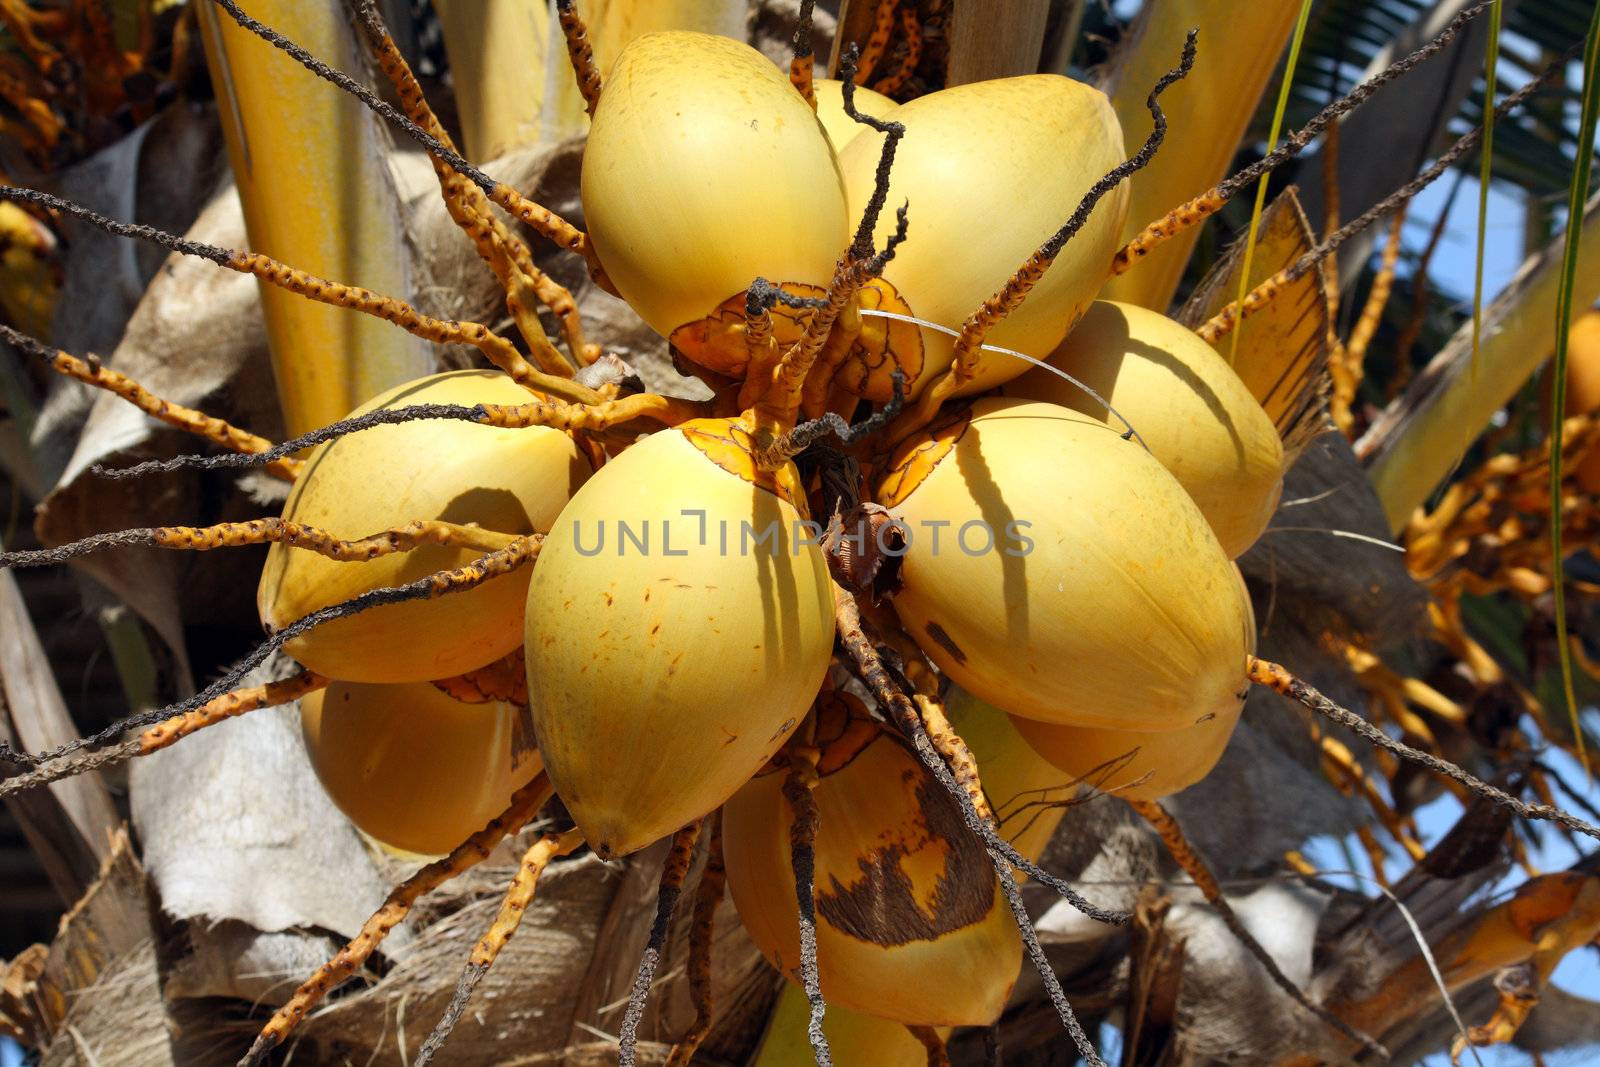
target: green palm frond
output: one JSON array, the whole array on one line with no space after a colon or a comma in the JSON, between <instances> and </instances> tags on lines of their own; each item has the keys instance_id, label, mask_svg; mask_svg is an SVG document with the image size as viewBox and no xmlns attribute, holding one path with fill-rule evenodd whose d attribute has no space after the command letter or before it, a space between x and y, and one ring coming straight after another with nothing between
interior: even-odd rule
<instances>
[{"instance_id":1,"label":"green palm frond","mask_svg":"<svg viewBox=\"0 0 1600 1067\"><path fill-rule=\"evenodd\" d=\"M1425 18L1436 5L1432 0L1325 0L1316 7L1307 34L1289 108L1290 126L1301 125L1336 96L1350 89L1379 52L1391 43L1397 34ZM1514 185L1531 197L1553 202L1565 196L1577 150L1576 114L1579 96L1575 87L1559 86L1542 93L1536 104L1498 122L1492 167L1496 180ZM1526 0L1505 12L1502 65L1497 80L1500 97L1513 91L1546 64L1584 39L1594 0ZM1482 124L1484 92L1480 78L1447 126L1454 137ZM1478 160L1469 157L1460 164L1468 171L1477 172Z\"/></svg>"}]
</instances>

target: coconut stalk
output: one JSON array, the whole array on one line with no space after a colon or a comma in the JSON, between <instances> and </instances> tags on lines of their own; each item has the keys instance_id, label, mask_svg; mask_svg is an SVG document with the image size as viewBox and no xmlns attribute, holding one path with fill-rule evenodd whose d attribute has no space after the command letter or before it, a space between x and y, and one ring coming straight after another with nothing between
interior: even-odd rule
<instances>
[{"instance_id":1,"label":"coconut stalk","mask_svg":"<svg viewBox=\"0 0 1600 1067\"><path fill-rule=\"evenodd\" d=\"M314 78L291 59L203 3L196 8L251 248L320 276L407 298L411 293L411 255L386 157L390 141L360 103ZM260 293L280 400L288 433L296 435L336 420L377 393L433 369L431 346L387 323L337 307L318 304L293 293L262 284ZM293 0L257 0L250 13L345 71L363 69L363 58L340 3L310 4Z\"/></svg>"},{"instance_id":2,"label":"coconut stalk","mask_svg":"<svg viewBox=\"0 0 1600 1067\"><path fill-rule=\"evenodd\" d=\"M552 29L549 5L543 0L436 0L435 5L447 49L466 157L475 163L496 158L515 148L538 143L547 80L546 65L552 54L548 52ZM561 74L571 81L564 61L558 65Z\"/></svg>"},{"instance_id":3,"label":"coconut stalk","mask_svg":"<svg viewBox=\"0 0 1600 1067\"><path fill-rule=\"evenodd\" d=\"M604 78L621 49L636 37L661 30L689 30L744 40L748 8L744 0L590 0L579 7L586 23L596 65ZM587 133L589 123L585 102L572 75L563 36L557 27L549 31L544 66L546 81L540 140L548 144Z\"/></svg>"},{"instance_id":4,"label":"coconut stalk","mask_svg":"<svg viewBox=\"0 0 1600 1067\"><path fill-rule=\"evenodd\" d=\"M1399 531L1433 491L1451 472L1497 411L1510 401L1555 348L1557 325L1553 312L1560 282L1565 237L1563 233L1549 246L1526 261L1513 280L1485 312L1475 375L1472 368L1472 323L1465 323L1405 392L1380 415L1355 446L1393 529ZM1590 198L1582 220L1581 243L1575 270L1574 309L1585 309L1600 292L1600 194Z\"/></svg>"},{"instance_id":5,"label":"coconut stalk","mask_svg":"<svg viewBox=\"0 0 1600 1067\"><path fill-rule=\"evenodd\" d=\"M1172 66L1191 27L1200 29L1195 66L1182 85L1161 99L1170 124L1163 149L1131 185L1131 201L1123 236L1129 238L1154 219L1211 187L1226 174L1236 149L1275 68L1296 18L1298 4L1284 2L1241 4L1227 0L1176 0L1145 6L1103 87L1113 102L1130 153L1139 148L1154 125L1144 102L1151 85ZM1191 228L1154 251L1133 270L1112 280L1100 296L1165 311L1172 299L1200 230Z\"/></svg>"}]
</instances>

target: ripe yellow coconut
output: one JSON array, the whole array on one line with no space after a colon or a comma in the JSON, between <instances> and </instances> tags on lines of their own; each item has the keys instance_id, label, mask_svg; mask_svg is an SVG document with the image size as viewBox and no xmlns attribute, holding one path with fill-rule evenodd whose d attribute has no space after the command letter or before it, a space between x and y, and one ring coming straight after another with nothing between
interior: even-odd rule
<instances>
[{"instance_id":1,"label":"ripe yellow coconut","mask_svg":"<svg viewBox=\"0 0 1600 1067\"><path fill-rule=\"evenodd\" d=\"M392 849L427 855L447 853L505 809L513 793L531 780L541 767L524 709L500 702L465 704L430 684L371 685L336 682L301 699L302 728L313 766L329 797L361 830Z\"/></svg>"},{"instance_id":2,"label":"ripe yellow coconut","mask_svg":"<svg viewBox=\"0 0 1600 1067\"><path fill-rule=\"evenodd\" d=\"M629 447L580 489L545 543L528 593L526 651L534 724L551 781L590 844L603 858L629 854L717 808L770 759L805 715L829 665L833 639L832 587L823 553L797 524L804 517L797 472L791 464L774 474L755 470L748 434L736 420L697 420L659 432Z\"/></svg>"},{"instance_id":3,"label":"ripe yellow coconut","mask_svg":"<svg viewBox=\"0 0 1600 1067\"><path fill-rule=\"evenodd\" d=\"M1172 730L1236 708L1246 688L1246 658L1253 638L1250 610L1235 572L1198 508L1177 482L1147 451L1097 420L1051 404L987 398L906 442L882 477L877 496L909 534L894 604L907 630L946 674L977 697L1009 712L1044 721L1130 730Z\"/></svg>"},{"instance_id":4,"label":"ripe yellow coconut","mask_svg":"<svg viewBox=\"0 0 1600 1067\"><path fill-rule=\"evenodd\" d=\"M591 467L569 435L549 428L501 429L454 421L419 421L371 429L326 443L313 450L284 507L283 518L325 529L342 538L359 538L421 519L446 521L514 535L548 530L575 490L591 474ZM285 645L290 656L318 673L348 681L395 682L423 681L462 674L505 656L517 647L530 569L524 568L469 591L432 600L384 606L322 625ZM269 551L258 589L258 609L265 627L276 630L313 612L374 589L404 584L442 569L459 567L482 555L482 550L429 545L360 562L337 562L304 549L274 545ZM356 413L421 404L527 403L531 394L498 372L458 371L430 376L396 388L358 409Z\"/></svg>"},{"instance_id":5,"label":"ripe yellow coconut","mask_svg":"<svg viewBox=\"0 0 1600 1067\"><path fill-rule=\"evenodd\" d=\"M816 114L836 154L862 133L871 133L873 140L881 145L881 136L864 124L856 122L845 112L843 102L843 83L835 79L816 79L813 84L817 105ZM854 105L859 112L880 119L887 118L899 105L889 98L864 86L856 86L854 93Z\"/></svg>"},{"instance_id":6,"label":"ripe yellow coconut","mask_svg":"<svg viewBox=\"0 0 1600 1067\"><path fill-rule=\"evenodd\" d=\"M1281 494L1284 457L1276 427L1233 369L1211 346L1171 318L1133 305L1098 300L1047 361L1095 390L1134 426L1153 455L1171 472L1199 506L1230 559L1245 552L1265 528ZM1052 403L1085 413L1121 431L1124 423L1079 387L1039 367L1004 386L1004 395Z\"/></svg>"},{"instance_id":7,"label":"ripe yellow coconut","mask_svg":"<svg viewBox=\"0 0 1600 1067\"><path fill-rule=\"evenodd\" d=\"M827 1003L912 1025L987 1025L997 1020L1021 968L1021 940L986 853L965 826L955 804L941 786L897 739L880 730L851 761L823 775L813 794L819 812L814 874L818 968L822 992ZM793 980L799 980L798 910L789 839L794 812L782 793L785 772L778 771L750 781L723 809L723 829L728 885L745 929L774 966Z\"/></svg>"},{"instance_id":8,"label":"ripe yellow coconut","mask_svg":"<svg viewBox=\"0 0 1600 1067\"><path fill-rule=\"evenodd\" d=\"M832 149L817 116L779 70L752 47L728 38L682 31L645 34L625 46L609 73L584 152L580 191L590 240L616 289L647 323L694 361L721 374L742 375L749 357L743 336L745 290L757 276L799 295L820 295L849 239L844 195ZM799 336L801 315L781 307L773 310L778 341L785 344Z\"/></svg>"},{"instance_id":9,"label":"ripe yellow coconut","mask_svg":"<svg viewBox=\"0 0 1600 1067\"><path fill-rule=\"evenodd\" d=\"M1041 755L1078 783L1131 800L1157 800L1186 789L1209 774L1223 754L1239 718L1240 708L1213 714L1203 722L1181 729L1155 732L1121 731L1040 722L1019 717L1011 719L1019 733Z\"/></svg>"},{"instance_id":10,"label":"ripe yellow coconut","mask_svg":"<svg viewBox=\"0 0 1600 1067\"><path fill-rule=\"evenodd\" d=\"M1130 800L1157 800L1179 792L1205 778L1219 762L1233 734L1244 705L1210 714L1199 722L1174 730L1157 732L1120 731L1040 722L1020 717L1009 718L1015 730L1036 753L1075 781ZM980 708L999 713L967 695L974 712Z\"/></svg>"},{"instance_id":11,"label":"ripe yellow coconut","mask_svg":"<svg viewBox=\"0 0 1600 1067\"><path fill-rule=\"evenodd\" d=\"M954 86L910 101L889 116L907 127L895 161L887 204L910 203L908 239L884 270L883 279L919 317L957 330L1067 220L1091 186L1124 159L1122 131L1106 96L1090 86L1056 75L1032 75ZM1018 310L988 334L987 341L1041 358L1055 348L1100 289L1118 243L1129 200L1125 183L1102 198L1088 220ZM856 138L839 153L852 217L858 217L873 190L880 138ZM954 339L925 327L921 332L926 355L909 389L912 397L950 365ZM1013 357L985 352L977 375L964 392L979 393L1023 373L1029 365ZM891 212L885 212L876 238L880 248L896 223Z\"/></svg>"}]
</instances>

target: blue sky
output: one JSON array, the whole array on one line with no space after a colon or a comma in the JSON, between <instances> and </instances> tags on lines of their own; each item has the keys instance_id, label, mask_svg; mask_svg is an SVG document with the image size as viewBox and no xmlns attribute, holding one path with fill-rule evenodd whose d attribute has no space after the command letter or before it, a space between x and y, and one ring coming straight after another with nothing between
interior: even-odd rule
<instances>
[{"instance_id":1,"label":"blue sky","mask_svg":"<svg viewBox=\"0 0 1600 1067\"><path fill-rule=\"evenodd\" d=\"M1552 982L1571 993L1600 999L1600 952L1591 947L1569 953L1555 972ZM1453 796L1445 795L1416 813L1423 844L1431 846L1454 824L1462 808ZM1346 852L1331 837L1312 841L1304 851L1309 861L1323 869L1348 869L1351 855L1356 859L1358 871L1370 875L1365 854L1358 846ZM1578 859L1579 853L1554 831L1543 834L1543 846L1530 851L1530 859L1540 871L1552 872L1565 869ZM1532 1062L1531 1057L1512 1049L1481 1050L1482 1062L1489 1067L1524 1067ZM1580 764L1559 750L1551 749L1544 757L1571 784L1583 783L1586 779ZM1508 892L1527 879L1523 871L1516 869L1497 887L1500 893ZM1423 1061L1431 1067L1448 1067L1449 1056L1442 1053ZM1573 1053L1565 1062L1589 1062L1595 1050ZM1390 875L1405 869L1398 848L1389 853L1396 860ZM1329 879L1370 894L1356 879ZM1600 787L1591 784L1585 795L1592 802L1600 802ZM1599 724L1595 709L1589 709L1586 719L1592 731ZM1552 1066L1563 1061L1563 1057L1547 1057ZM1483 1023L1483 1019L1466 1019L1468 1025ZM1472 1063L1470 1055L1463 1062Z\"/></svg>"},{"instance_id":2,"label":"blue sky","mask_svg":"<svg viewBox=\"0 0 1600 1067\"><path fill-rule=\"evenodd\" d=\"M1429 267L1430 284L1439 292L1451 294L1460 300L1462 312L1469 312L1473 290L1479 183L1475 177L1465 178L1451 206L1448 225ZM1507 192L1492 181L1485 230L1484 288L1486 304L1507 284L1523 261L1522 248L1525 211L1519 193ZM1447 203L1454 178L1448 174L1416 196L1409 210L1402 240L1403 249L1419 254L1424 249L1439 213Z\"/></svg>"}]
</instances>

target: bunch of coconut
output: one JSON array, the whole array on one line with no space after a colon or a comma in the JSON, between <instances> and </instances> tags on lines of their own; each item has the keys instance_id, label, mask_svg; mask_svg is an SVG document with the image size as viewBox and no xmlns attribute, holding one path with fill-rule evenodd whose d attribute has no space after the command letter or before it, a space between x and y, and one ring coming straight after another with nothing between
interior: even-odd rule
<instances>
[{"instance_id":1,"label":"bunch of coconut","mask_svg":"<svg viewBox=\"0 0 1600 1067\"><path fill-rule=\"evenodd\" d=\"M871 244L883 250L907 204L907 235L878 274L852 289L824 333L817 319L878 182L886 134L847 116L840 84L818 82L815 107L757 51L730 39L674 31L637 38L606 73L583 163L582 200L591 242L617 291L717 392L708 415L633 437L428 420L382 426L325 443L310 455L284 517L354 534L430 517L507 537L545 535L535 564L456 596L381 607L313 630L286 647L301 664L338 681L304 707L305 734L327 791L361 829L394 849L434 855L479 828L541 767L595 854L621 858L720 811L732 897L751 936L783 973L798 976L798 907L788 849L796 813L782 787L800 749L815 761L815 894L821 991L832 1002L916 1026L986 1025L997 1019L1021 967L1022 944L987 855L950 797L856 685L836 639L836 596L872 596L840 585L807 521L827 522L834 504L807 453L774 464L764 449L804 419L832 411L849 421L920 396L952 368L953 335L1125 157L1123 133L1100 91L1062 76L1035 75L949 87L901 105L856 88L854 108L902 127ZM970 378L929 422L899 420L853 444L861 499L886 511L898 536L873 636L926 659L928 686L976 755L991 807L1002 815L1051 790L1081 785L1136 799L1160 798L1196 782L1216 764L1240 715L1255 624L1234 559L1260 535L1277 500L1285 462L1276 428L1224 358L1186 328L1153 310L1096 300L1126 222L1127 184L1107 194L1021 306L988 332ZM482 548L438 545L349 563L273 547L259 588L262 620L273 628L356 595L470 562ZM433 375L375 399L365 410L425 403L519 404L528 392L495 372ZM1036 857L1060 813L1045 804L1042 818L1002 819L1002 831ZM782 292L765 325L746 312L756 278ZM810 335L820 354L797 382L793 354Z\"/></svg>"}]
</instances>

